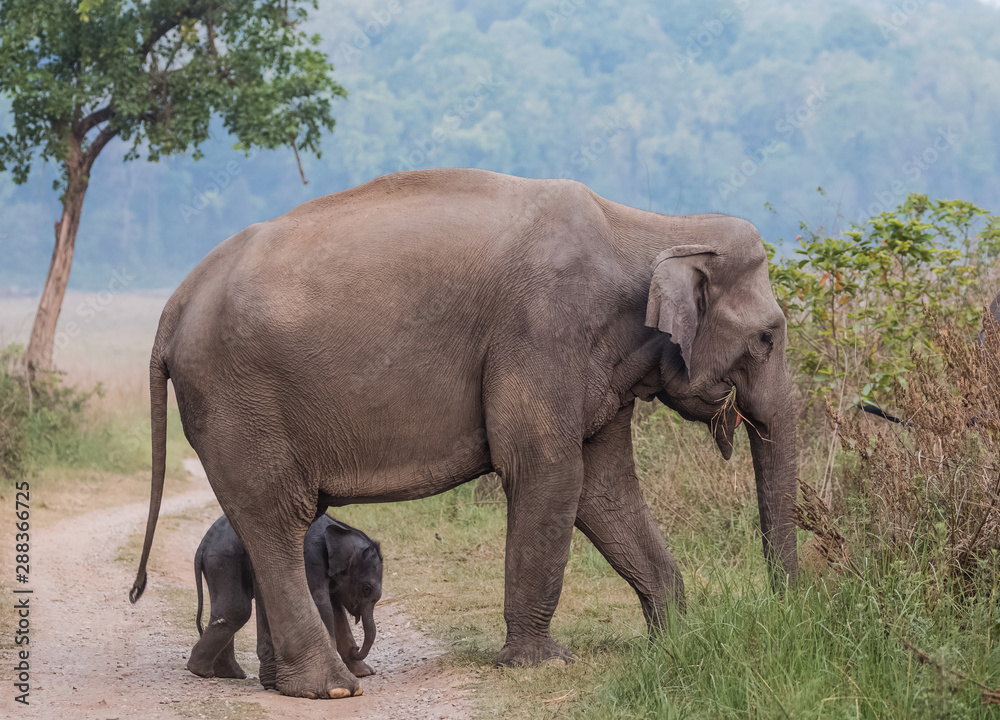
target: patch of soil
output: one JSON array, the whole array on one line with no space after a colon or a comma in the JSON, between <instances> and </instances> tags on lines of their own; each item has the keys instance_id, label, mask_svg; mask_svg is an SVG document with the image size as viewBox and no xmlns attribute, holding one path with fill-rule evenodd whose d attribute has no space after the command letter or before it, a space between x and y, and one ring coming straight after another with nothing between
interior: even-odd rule
<instances>
[{"instance_id":1,"label":"patch of soil","mask_svg":"<svg viewBox=\"0 0 1000 720\"><path fill-rule=\"evenodd\" d=\"M262 689L254 676L243 681L196 678L185 669L186 659L196 639L193 558L201 537L221 512L198 462L189 461L192 489L163 501L145 596L134 606L127 598L137 563L131 558L136 534L143 532L148 505L133 502L95 510L36 529L32 535L31 656L31 706L16 705L9 683L0 700L3 717L76 718L89 720L203 718L230 718L234 720L362 718L408 719L441 718L457 720L473 715L472 676L458 672L442 661L443 645L415 629L401 604L392 601L391 577L385 577L385 597L376 610L378 636L368 660L378 675L362 679L364 696L340 700L313 701L286 697ZM252 618L237 637L237 648L254 648L255 622ZM256 658L245 650L237 655L248 674L256 671Z\"/></svg>"}]
</instances>

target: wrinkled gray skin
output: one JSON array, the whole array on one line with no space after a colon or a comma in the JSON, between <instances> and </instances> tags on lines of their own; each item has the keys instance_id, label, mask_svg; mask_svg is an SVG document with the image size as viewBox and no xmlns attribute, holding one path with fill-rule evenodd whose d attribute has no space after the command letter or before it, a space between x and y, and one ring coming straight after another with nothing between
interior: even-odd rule
<instances>
[{"instance_id":1,"label":"wrinkled gray skin","mask_svg":"<svg viewBox=\"0 0 1000 720\"><path fill-rule=\"evenodd\" d=\"M999 290L988 306L988 312L997 323L1000 323L1000 292ZM983 327L980 332L978 338L978 343L980 347L985 346L986 329Z\"/></svg>"},{"instance_id":2,"label":"wrinkled gray skin","mask_svg":"<svg viewBox=\"0 0 1000 720\"><path fill-rule=\"evenodd\" d=\"M685 606L682 577L642 497L633 464L630 424L635 400L659 399L689 420L706 423L726 459L740 415L745 419L755 471L764 551L776 585L798 572L791 508L795 492L796 446L787 366L785 320L770 290L766 252L752 223L722 215L664 216L609 202L575 181L522 179L478 170L430 170L391 174L350 190L311 201L272 221L254 225L216 247L185 279L163 311L151 358L154 471L149 523L133 597L141 592L162 491L167 377L173 380L185 433L201 459L218 498L250 552L273 629L278 689L286 695L340 697L358 686L327 641L320 616L307 596L301 541L313 517L328 505L397 501L434 495L494 470L501 476L508 503L505 607L507 634L498 662L527 665L572 657L549 636L575 525L636 591L651 630L662 626L667 602ZM735 385L736 407L723 405Z\"/></svg>"},{"instance_id":3,"label":"wrinkled gray skin","mask_svg":"<svg viewBox=\"0 0 1000 720\"><path fill-rule=\"evenodd\" d=\"M305 571L310 594L342 660L353 675L361 677L373 674L372 668L364 661L375 639L374 607L381 597L383 563L379 545L361 531L322 515L309 527L304 540ZM236 660L234 649L234 635L249 619L255 591L254 575L247 551L226 517L222 516L208 530L196 553L194 566L198 594L197 625L200 637L186 665L191 672L202 677L246 678L245 673ZM261 660L260 678L264 687L274 687L276 669L270 633L262 604L258 599L258 654ZM207 629L202 628L202 573L207 581L211 605L211 613ZM359 651L349 625L348 613L363 624L365 639Z\"/></svg>"}]
</instances>

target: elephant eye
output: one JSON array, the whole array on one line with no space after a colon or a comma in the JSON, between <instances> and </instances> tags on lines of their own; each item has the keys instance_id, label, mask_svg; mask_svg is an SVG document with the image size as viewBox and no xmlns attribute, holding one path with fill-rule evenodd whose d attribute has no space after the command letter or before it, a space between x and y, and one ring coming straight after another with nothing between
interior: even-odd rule
<instances>
[{"instance_id":1,"label":"elephant eye","mask_svg":"<svg viewBox=\"0 0 1000 720\"><path fill-rule=\"evenodd\" d=\"M373 589L372 585L368 583L364 583L361 588L363 595L370 595Z\"/></svg>"},{"instance_id":2,"label":"elephant eye","mask_svg":"<svg viewBox=\"0 0 1000 720\"><path fill-rule=\"evenodd\" d=\"M773 345L773 333L769 331L765 331L761 336L761 340L763 344L769 345Z\"/></svg>"}]
</instances>

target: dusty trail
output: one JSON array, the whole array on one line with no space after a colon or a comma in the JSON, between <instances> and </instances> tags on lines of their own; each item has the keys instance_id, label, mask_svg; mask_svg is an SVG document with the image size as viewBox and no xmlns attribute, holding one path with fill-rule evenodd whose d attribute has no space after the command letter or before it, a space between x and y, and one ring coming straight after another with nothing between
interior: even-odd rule
<instances>
[{"instance_id":1,"label":"dusty trail","mask_svg":"<svg viewBox=\"0 0 1000 720\"><path fill-rule=\"evenodd\" d=\"M144 527L148 506L139 502L86 513L75 518L36 530L32 535L31 657L32 687L29 708L14 703L10 687L1 694L2 717L86 720L205 718L258 719L369 718L444 718L455 720L472 716L471 679L441 663L442 645L412 628L403 608L392 601L391 577L386 577L386 596L375 612L379 634L368 660L379 674L362 680L364 696L336 701L312 701L285 697L262 690L254 675L243 681L194 678L185 668L187 656L197 636L194 627L193 555L202 536L221 511L197 461L187 467L198 479L190 491L164 500L155 545L160 547L160 562L154 553L147 590L137 605L130 605L126 596L134 577L135 563L118 561L123 546ZM242 630L237 649L254 647L254 619ZM248 675L256 672L256 658L250 651L237 654Z\"/></svg>"}]
</instances>

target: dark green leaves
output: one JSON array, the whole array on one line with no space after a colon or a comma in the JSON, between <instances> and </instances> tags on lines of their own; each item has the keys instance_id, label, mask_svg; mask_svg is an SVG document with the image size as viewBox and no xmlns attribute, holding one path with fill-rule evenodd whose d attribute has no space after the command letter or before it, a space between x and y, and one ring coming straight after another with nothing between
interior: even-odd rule
<instances>
[{"instance_id":1,"label":"dark green leaves","mask_svg":"<svg viewBox=\"0 0 1000 720\"><path fill-rule=\"evenodd\" d=\"M332 66L313 38L300 29L315 1L264 2L249 0L152 0L137 3L120 0L84 0L76 5L59 0L5 0L0 7L0 91L10 96L15 128L0 140L0 170L11 170L16 182L25 182L34 158L64 160L75 146L88 165L111 137L118 136L130 143L129 159L144 153L153 162L163 155L194 151L208 138L211 118L218 114L243 149L289 145L317 152L322 131L333 129L332 101L347 94L332 78Z\"/></svg>"}]
</instances>

